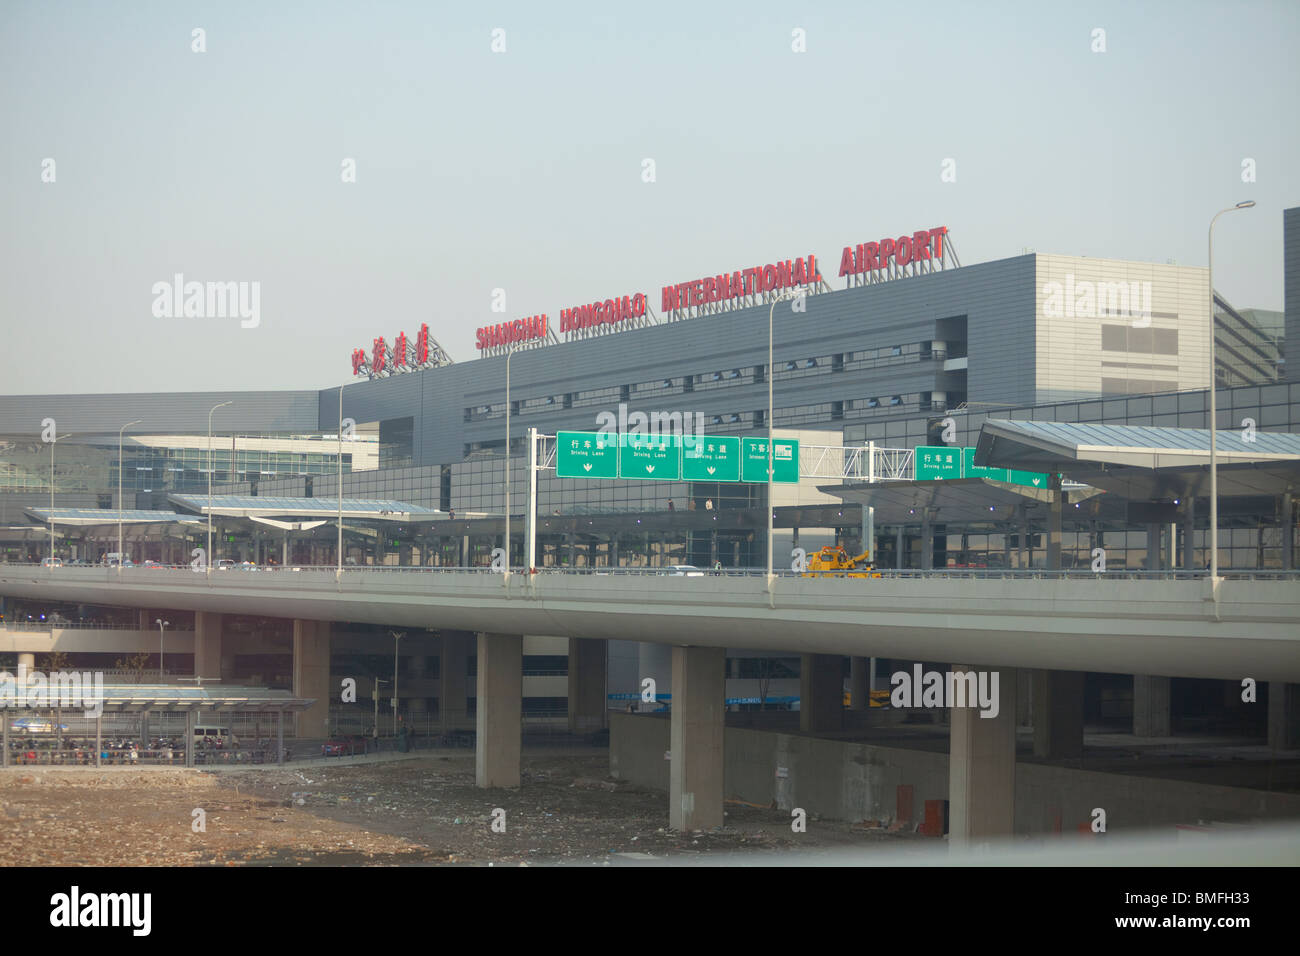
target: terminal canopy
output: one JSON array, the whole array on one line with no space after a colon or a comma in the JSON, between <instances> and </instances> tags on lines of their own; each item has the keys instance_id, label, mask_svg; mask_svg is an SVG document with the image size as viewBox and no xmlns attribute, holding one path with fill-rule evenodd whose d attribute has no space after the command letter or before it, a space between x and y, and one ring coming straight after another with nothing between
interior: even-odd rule
<instances>
[{"instance_id":1,"label":"terminal canopy","mask_svg":"<svg viewBox=\"0 0 1300 956\"><path fill-rule=\"evenodd\" d=\"M52 515L55 525L67 527L90 527L121 524L128 525L178 524L196 525L200 523L197 518L170 511L152 510L123 510L76 508L28 508L23 511L29 519L39 524L48 525Z\"/></svg>"},{"instance_id":2,"label":"terminal canopy","mask_svg":"<svg viewBox=\"0 0 1300 956\"><path fill-rule=\"evenodd\" d=\"M1063 473L1069 478L1134 500L1152 500L1177 496L1209 495L1210 432L1206 429L993 420L983 424L975 453L976 465ZM1300 481L1300 435L1249 431L1235 428L1216 432L1216 450L1219 494L1224 497L1279 495Z\"/></svg>"},{"instance_id":3,"label":"terminal canopy","mask_svg":"<svg viewBox=\"0 0 1300 956\"><path fill-rule=\"evenodd\" d=\"M211 497L201 494L171 494L168 500L181 510L205 516L210 512L213 517L264 519L287 521L294 519L315 519L328 520L337 516L340 504L338 498L294 497L268 497L237 495L220 495ZM393 500L342 498L342 512L345 520L384 521L407 524L448 519L448 512Z\"/></svg>"}]
</instances>

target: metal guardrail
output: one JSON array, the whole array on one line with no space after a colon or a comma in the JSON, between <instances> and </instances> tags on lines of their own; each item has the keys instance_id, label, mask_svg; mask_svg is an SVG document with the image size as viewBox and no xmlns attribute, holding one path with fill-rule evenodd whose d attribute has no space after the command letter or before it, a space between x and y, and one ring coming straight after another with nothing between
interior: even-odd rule
<instances>
[{"instance_id":1,"label":"metal guardrail","mask_svg":"<svg viewBox=\"0 0 1300 956\"><path fill-rule=\"evenodd\" d=\"M52 629L73 629L122 630L135 631L146 630L153 631L153 627L141 628L137 625L123 624L109 624L66 620L54 621L47 621L42 622L28 621L4 622L0 629L7 631L48 631ZM169 626L168 631L192 632L192 626Z\"/></svg>"},{"instance_id":2,"label":"metal guardrail","mask_svg":"<svg viewBox=\"0 0 1300 956\"><path fill-rule=\"evenodd\" d=\"M1208 578L1209 570L1167 570L1117 569L1100 572L1084 569L1049 570L1045 569L940 568L927 570L878 568L871 571L871 576L881 578L1082 579L1192 580ZM592 576L765 578L767 573L764 568L739 568L676 570L672 567L614 568L596 566L579 568L549 567L534 569L537 575L583 575ZM143 569L121 569L120 577L137 582L161 571L237 581L244 574L290 574L337 575L336 565L304 565L264 567L213 572L209 575L187 564ZM344 566L343 574L376 573L423 575L452 574L499 575L502 570L484 566L465 567L393 566ZM1300 569L1220 569L1220 577L1232 580L1300 580ZM44 575L60 575L67 571L30 564L8 566L30 569ZM812 573L776 568L773 576L784 578L813 577ZM815 577L863 576L864 571L852 572L816 572ZM119 578L119 569L101 569L106 581ZM511 568L512 576L524 576L524 568ZM35 629L48 631L49 625L45 624ZM71 569L75 572L91 569Z\"/></svg>"}]
</instances>

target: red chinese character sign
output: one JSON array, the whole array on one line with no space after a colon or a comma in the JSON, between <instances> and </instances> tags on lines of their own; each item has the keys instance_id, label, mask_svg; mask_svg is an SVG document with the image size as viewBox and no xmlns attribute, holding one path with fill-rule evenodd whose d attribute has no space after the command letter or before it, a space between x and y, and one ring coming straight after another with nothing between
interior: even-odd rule
<instances>
[{"instance_id":1,"label":"red chinese character sign","mask_svg":"<svg viewBox=\"0 0 1300 956\"><path fill-rule=\"evenodd\" d=\"M441 367L452 364L452 359L430 334L427 323L422 323L413 344L406 332L402 331L397 334L390 349L385 338L381 336L374 339L370 351L358 348L352 350L352 370L354 376L366 376L371 379L404 371Z\"/></svg>"}]
</instances>

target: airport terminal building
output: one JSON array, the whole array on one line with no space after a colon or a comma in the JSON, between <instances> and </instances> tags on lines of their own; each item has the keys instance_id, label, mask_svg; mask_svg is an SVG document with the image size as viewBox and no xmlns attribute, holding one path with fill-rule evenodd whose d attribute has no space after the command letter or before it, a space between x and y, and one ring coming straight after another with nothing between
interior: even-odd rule
<instances>
[{"instance_id":1,"label":"airport terminal building","mask_svg":"<svg viewBox=\"0 0 1300 956\"><path fill-rule=\"evenodd\" d=\"M43 523L34 509L49 509L52 456L56 509L171 511L175 496L208 492L208 413L213 412L211 479L219 493L254 497L337 498L340 450L345 497L398 502L459 516L503 513L508 349L513 514L523 514L528 432L623 430L639 415L717 436L766 435L770 383L777 435L799 436L803 452L864 446L910 451L920 446L974 446L984 421L999 419L1204 427L1209 339L1207 274L1204 268L1032 253L987 263L960 265L950 232L942 227L844 247L837 257L806 256L567 308L479 329L480 358L455 362L421 329L367 329L367 346L339 359L343 389L300 390L160 394L11 396L0 399L0 518L7 557L19 559L23 526ZM764 484L569 478L539 475L538 513L554 525L540 530L542 564L689 564L762 566ZM1217 299L1216 317L1219 428L1237 428L1248 418L1262 431L1300 431L1300 382L1287 381L1280 321ZM495 543L482 525L461 524L354 541L353 562L431 564L485 563ZM334 563L333 525L295 539L302 554L288 554L274 535L247 526L222 537L232 558ZM778 557L791 546L862 537L857 513L840 524L782 513ZM883 531L873 550L896 566L913 566L925 554L919 532L941 535L934 558L944 560L949 523L925 529ZM1265 531L1230 539L1224 563L1275 566L1282 554L1274 515ZM773 493L777 508L841 504L823 471ZM74 437L53 454L41 435L48 418ZM617 516L659 514L654 534ZM1140 568L1146 539L1141 538L1119 561ZM766 382L768 312L774 341L772 382ZM1298 236L1288 227L1286 249L1294 259ZM1005 541L984 541L987 553L1006 552ZM349 441L338 441L341 420L349 420ZM511 561L523 561L518 528Z\"/></svg>"},{"instance_id":2,"label":"airport terminal building","mask_svg":"<svg viewBox=\"0 0 1300 956\"><path fill-rule=\"evenodd\" d=\"M121 546L128 558L183 565L205 540L209 513L216 533L211 560L297 565L484 567L503 543L507 411L509 407L511 567L524 566L530 429L543 436L661 424L718 438L767 436L770 385L775 435L800 442L798 482L773 485L774 566L787 567L795 550L841 543L885 568L1086 569L1100 546L1111 570L1200 570L1207 561L1208 504L1202 484L1120 486L1072 487L1064 513L1053 513L1048 486L920 480L922 449L979 450L990 422L1204 429L1207 418L1210 328L1205 268L1038 254L962 266L947 230L930 229L884 241L846 245L837 257L804 257L614 297L479 329L479 358L453 362L423 327L360 329L367 347L339 357L340 386L314 390L0 397L0 556L5 562L98 561ZM538 472L535 567L764 567L768 486L762 482L558 477L554 467ZM1293 209L1286 214L1287 313L1242 309L1216 296L1215 339L1221 452L1240 452L1245 430L1288 437L1300 434L1300 402L1291 315L1300 242ZM1294 491L1247 456L1220 489L1220 565L1227 570L1296 568ZM524 706L562 715L574 670L571 641L526 635ZM728 694L749 700L760 683L773 698L799 694L799 662L736 650L728 664ZM265 652L288 635L227 633L225 672L247 679L288 671L293 659ZM654 674L669 687L667 647L632 644L608 649L609 689L635 690L637 675ZM403 644L412 706L441 707L439 667L418 636ZM384 668L365 630L336 633L336 651ZM998 439L1024 451L1045 436L1007 433ZM891 474L863 470L863 448L869 461L899 465ZM337 553L337 509L343 509L344 551ZM46 441L50 418L68 441ZM768 318L772 323L773 371L768 381Z\"/></svg>"}]
</instances>

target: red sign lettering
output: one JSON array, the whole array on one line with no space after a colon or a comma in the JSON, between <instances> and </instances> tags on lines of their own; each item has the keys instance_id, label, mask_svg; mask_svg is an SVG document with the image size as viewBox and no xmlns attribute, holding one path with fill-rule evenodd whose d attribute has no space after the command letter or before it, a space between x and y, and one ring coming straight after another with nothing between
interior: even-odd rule
<instances>
[{"instance_id":1,"label":"red sign lettering","mask_svg":"<svg viewBox=\"0 0 1300 956\"><path fill-rule=\"evenodd\" d=\"M521 342L546 338L548 334L548 320L545 314L530 317L492 326L483 327L476 330L476 347L481 351Z\"/></svg>"},{"instance_id":2,"label":"red sign lettering","mask_svg":"<svg viewBox=\"0 0 1300 956\"><path fill-rule=\"evenodd\" d=\"M665 286L661 287L661 309L668 312L726 301L763 292L769 292L822 281L814 255L804 258L780 261L766 265Z\"/></svg>"},{"instance_id":3,"label":"red sign lettering","mask_svg":"<svg viewBox=\"0 0 1300 956\"><path fill-rule=\"evenodd\" d=\"M899 266L931 259L943 260L943 238L949 230L942 226L894 238L884 238L879 241L843 247L839 276L843 276L870 272L888 268L891 259Z\"/></svg>"},{"instance_id":4,"label":"red sign lettering","mask_svg":"<svg viewBox=\"0 0 1300 956\"><path fill-rule=\"evenodd\" d=\"M416 358L417 364L423 365L428 361L429 345L429 335L427 323L422 323L417 337L416 354Z\"/></svg>"}]
</instances>

